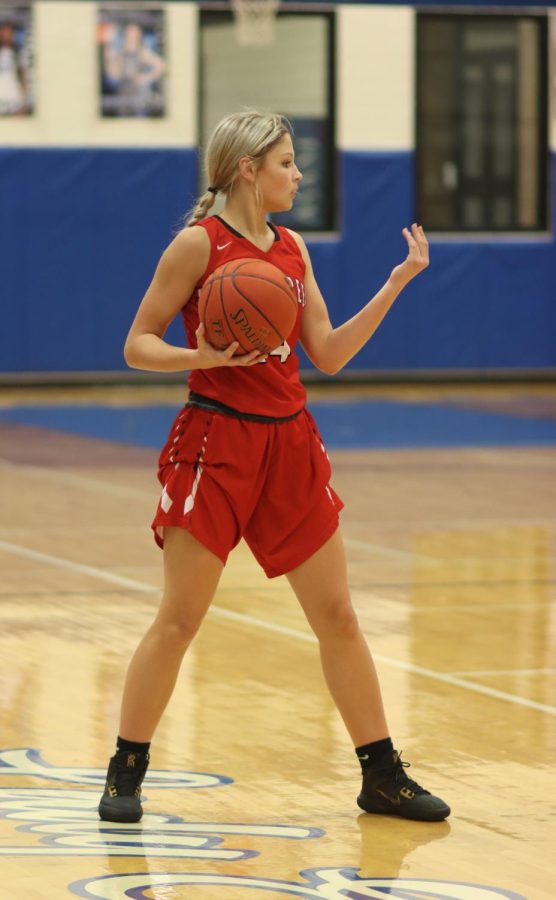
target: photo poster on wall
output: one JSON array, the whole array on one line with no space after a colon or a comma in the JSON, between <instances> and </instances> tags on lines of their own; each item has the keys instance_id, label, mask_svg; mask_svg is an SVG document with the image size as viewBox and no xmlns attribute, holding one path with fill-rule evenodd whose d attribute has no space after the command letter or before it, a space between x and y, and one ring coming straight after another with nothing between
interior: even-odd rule
<instances>
[{"instance_id":1,"label":"photo poster on wall","mask_svg":"<svg viewBox=\"0 0 556 900\"><path fill-rule=\"evenodd\" d=\"M143 117L163 117L166 113L165 80L166 66L164 32L164 11L160 9L148 9L130 4L125 9L100 5L97 15L97 39L100 80L100 111L102 117L130 118Z\"/></svg>"},{"instance_id":2,"label":"photo poster on wall","mask_svg":"<svg viewBox=\"0 0 556 900\"><path fill-rule=\"evenodd\" d=\"M20 116L30 116L33 112L34 103L33 96L32 16L30 6L5 6L0 3L0 115L5 117Z\"/></svg>"},{"instance_id":3,"label":"photo poster on wall","mask_svg":"<svg viewBox=\"0 0 556 900\"><path fill-rule=\"evenodd\" d=\"M550 131L550 144L552 151L556 150L556 10L552 9L549 14L549 61L548 65L549 75L549 99L550 121L549 127Z\"/></svg>"}]
</instances>

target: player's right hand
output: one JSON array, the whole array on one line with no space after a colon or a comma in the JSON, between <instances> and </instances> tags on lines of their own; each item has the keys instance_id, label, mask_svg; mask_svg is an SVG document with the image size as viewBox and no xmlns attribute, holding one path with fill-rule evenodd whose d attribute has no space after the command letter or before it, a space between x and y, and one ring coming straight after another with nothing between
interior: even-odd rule
<instances>
[{"instance_id":1,"label":"player's right hand","mask_svg":"<svg viewBox=\"0 0 556 900\"><path fill-rule=\"evenodd\" d=\"M218 350L206 341L205 334L204 324L200 323L196 331L198 361L194 368L206 369L221 366L249 366L257 364L266 359L266 355L256 350L249 353L233 356L239 346L239 342L234 342L223 350Z\"/></svg>"}]
</instances>

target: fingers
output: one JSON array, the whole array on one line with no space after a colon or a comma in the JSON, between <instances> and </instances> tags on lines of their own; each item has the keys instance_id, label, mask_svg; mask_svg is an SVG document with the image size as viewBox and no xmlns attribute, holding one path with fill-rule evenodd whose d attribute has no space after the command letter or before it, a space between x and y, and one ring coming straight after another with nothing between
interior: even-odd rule
<instances>
[{"instance_id":1,"label":"fingers","mask_svg":"<svg viewBox=\"0 0 556 900\"><path fill-rule=\"evenodd\" d=\"M231 359L234 355L236 351L239 347L239 342L235 341L230 344L225 350L221 351L227 359Z\"/></svg>"},{"instance_id":2,"label":"fingers","mask_svg":"<svg viewBox=\"0 0 556 900\"><path fill-rule=\"evenodd\" d=\"M419 257L424 262L428 263L429 259L428 241L425 234L423 227L414 222L411 226L411 230L406 227L402 229L402 233L407 242L409 250L411 255Z\"/></svg>"},{"instance_id":3,"label":"fingers","mask_svg":"<svg viewBox=\"0 0 556 900\"><path fill-rule=\"evenodd\" d=\"M205 337L205 330L204 323L200 322L198 327L196 330L195 334L197 342L197 346L200 348L204 347L207 343Z\"/></svg>"},{"instance_id":4,"label":"fingers","mask_svg":"<svg viewBox=\"0 0 556 900\"><path fill-rule=\"evenodd\" d=\"M266 361L267 355L262 353L258 350L254 350L248 353L242 353L235 355L240 347L240 343L236 341L232 342L229 346L221 350L216 348L207 342L204 337L204 329L201 323L196 332L198 347L202 356L202 360L200 368L211 368L221 366L250 366Z\"/></svg>"},{"instance_id":5,"label":"fingers","mask_svg":"<svg viewBox=\"0 0 556 900\"><path fill-rule=\"evenodd\" d=\"M249 366L257 364L266 360L266 355L257 350L256 350L246 354L235 356L230 362L231 365L244 366Z\"/></svg>"},{"instance_id":6,"label":"fingers","mask_svg":"<svg viewBox=\"0 0 556 900\"><path fill-rule=\"evenodd\" d=\"M413 237L417 240L423 240L427 241L423 227L414 222L411 226L411 231L406 227L402 229L403 233Z\"/></svg>"},{"instance_id":7,"label":"fingers","mask_svg":"<svg viewBox=\"0 0 556 900\"><path fill-rule=\"evenodd\" d=\"M414 226L415 228L416 239L419 247L422 258L428 263L429 261L429 248L428 241L425 234L424 229L419 224L418 226Z\"/></svg>"},{"instance_id":8,"label":"fingers","mask_svg":"<svg viewBox=\"0 0 556 900\"><path fill-rule=\"evenodd\" d=\"M258 361L264 357L258 350L251 351L250 353L244 354L234 355L240 346L239 342L232 342L223 352L231 365L247 365Z\"/></svg>"},{"instance_id":9,"label":"fingers","mask_svg":"<svg viewBox=\"0 0 556 900\"><path fill-rule=\"evenodd\" d=\"M406 240L410 249L416 246L416 242L412 234L407 227L402 229L402 233Z\"/></svg>"},{"instance_id":10,"label":"fingers","mask_svg":"<svg viewBox=\"0 0 556 900\"><path fill-rule=\"evenodd\" d=\"M224 360L224 365L235 366L249 366L266 360L266 355L257 350L246 353L235 355L240 345L237 341L231 344L224 350L220 352Z\"/></svg>"},{"instance_id":11,"label":"fingers","mask_svg":"<svg viewBox=\"0 0 556 900\"><path fill-rule=\"evenodd\" d=\"M402 229L402 232L408 241L407 243L428 244L423 227L415 223L414 222L411 226L411 230L406 227Z\"/></svg>"},{"instance_id":12,"label":"fingers","mask_svg":"<svg viewBox=\"0 0 556 900\"><path fill-rule=\"evenodd\" d=\"M423 227L421 225L413 224L412 227L412 232L415 239L418 245L422 248L428 248L428 241L425 234Z\"/></svg>"}]
</instances>

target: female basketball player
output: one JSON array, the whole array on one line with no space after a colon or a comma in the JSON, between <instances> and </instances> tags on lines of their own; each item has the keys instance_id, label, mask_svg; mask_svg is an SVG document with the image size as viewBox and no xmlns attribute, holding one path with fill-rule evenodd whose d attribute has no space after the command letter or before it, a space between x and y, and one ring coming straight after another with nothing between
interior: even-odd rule
<instances>
[{"instance_id":1,"label":"female basketball player","mask_svg":"<svg viewBox=\"0 0 556 900\"><path fill-rule=\"evenodd\" d=\"M109 764L106 787L98 809L102 820L136 823L141 817L141 784L148 765L151 738L172 693L184 653L194 637L213 598L229 552L243 536L269 578L285 573L318 639L324 677L356 749L363 771L363 785L357 801L362 810L436 822L449 816L450 807L409 778L390 738L375 668L351 604L338 514L343 505L329 484L330 466L314 422L305 407L305 392L299 380L295 346L298 339L317 368L332 375L340 370L368 341L403 288L428 265L428 244L421 226L402 229L408 248L407 258L393 270L387 282L359 313L336 329L332 327L302 237L287 229L268 224L267 214L291 209L302 175L296 165L290 124L282 116L243 112L221 120L209 142L205 161L210 185L184 228L165 251L131 328L125 347L125 359L132 368L163 372L189 371L189 401L176 419L160 458L159 476L163 490L152 528L164 552L165 587L158 614L134 654L126 678L116 752ZM255 352L234 357L237 343L220 352L207 344L197 310L199 288L214 269L228 261L246 256L266 260L278 266L298 288L298 320L287 342L266 358ZM163 339L169 323L182 312L189 348L171 346ZM225 205L220 216L208 216L217 192L224 195Z\"/></svg>"}]
</instances>

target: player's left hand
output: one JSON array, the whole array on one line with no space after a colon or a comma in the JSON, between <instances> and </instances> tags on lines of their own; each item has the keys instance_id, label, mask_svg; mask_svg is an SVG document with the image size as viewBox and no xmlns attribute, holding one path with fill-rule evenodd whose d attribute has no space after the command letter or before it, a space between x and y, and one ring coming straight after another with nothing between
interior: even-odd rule
<instances>
[{"instance_id":1,"label":"player's left hand","mask_svg":"<svg viewBox=\"0 0 556 900\"><path fill-rule=\"evenodd\" d=\"M413 223L411 229L405 228L401 231L408 245L408 254L406 260L402 263L394 268L391 274L391 280L395 282L397 286L404 286L429 265L429 244L422 226Z\"/></svg>"}]
</instances>

